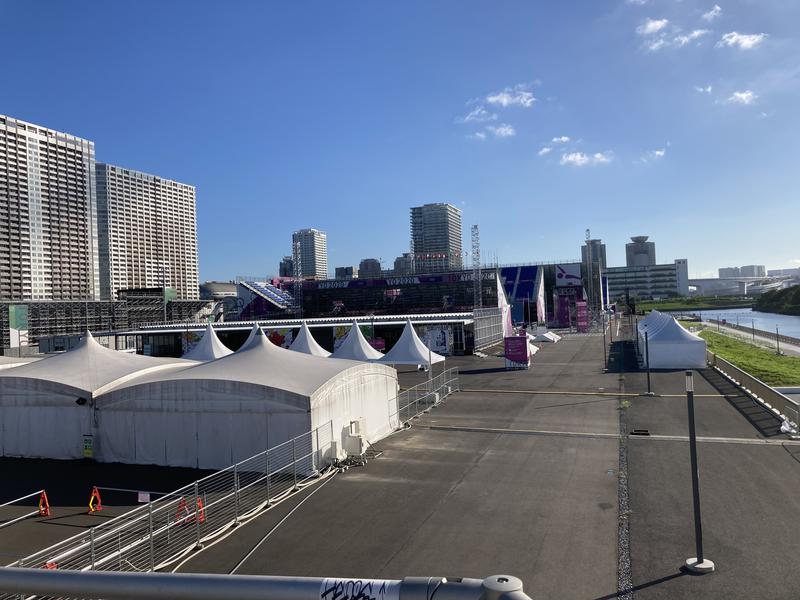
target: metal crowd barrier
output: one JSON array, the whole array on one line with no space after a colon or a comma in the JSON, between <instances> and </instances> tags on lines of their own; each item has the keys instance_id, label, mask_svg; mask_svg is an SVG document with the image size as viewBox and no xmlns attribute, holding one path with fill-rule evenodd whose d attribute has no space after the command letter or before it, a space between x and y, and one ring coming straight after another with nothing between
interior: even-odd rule
<instances>
[{"instance_id":1,"label":"metal crowd barrier","mask_svg":"<svg viewBox=\"0 0 800 600\"><path fill-rule=\"evenodd\" d=\"M746 372L712 352L707 351L707 363L724 376L737 385L757 401L762 404L780 418L800 425L800 404L788 397Z\"/></svg>"},{"instance_id":2,"label":"metal crowd barrier","mask_svg":"<svg viewBox=\"0 0 800 600\"><path fill-rule=\"evenodd\" d=\"M398 428L441 402L452 393L460 390L458 372L458 367L453 367L422 383L402 391L398 396L398 411L390 416L390 421L392 425Z\"/></svg>"},{"instance_id":3,"label":"metal crowd barrier","mask_svg":"<svg viewBox=\"0 0 800 600\"><path fill-rule=\"evenodd\" d=\"M131 573L110 573L62 571L39 571L27 569L5 568L0 570L0 590L24 595L31 594L77 598L102 598L108 600L224 600L231 598L241 600L430 600L473 600L531 600L524 592L522 583L518 578L507 575L497 575L482 579L447 580L441 577L408 577L402 580L289 577L265 576Z\"/></svg>"},{"instance_id":4,"label":"metal crowd barrier","mask_svg":"<svg viewBox=\"0 0 800 600\"><path fill-rule=\"evenodd\" d=\"M9 566L36 569L92 571L153 571L164 567L224 532L234 525L315 478L332 462L333 423L329 422L320 427L215 473L81 533L13 563Z\"/></svg>"}]
</instances>

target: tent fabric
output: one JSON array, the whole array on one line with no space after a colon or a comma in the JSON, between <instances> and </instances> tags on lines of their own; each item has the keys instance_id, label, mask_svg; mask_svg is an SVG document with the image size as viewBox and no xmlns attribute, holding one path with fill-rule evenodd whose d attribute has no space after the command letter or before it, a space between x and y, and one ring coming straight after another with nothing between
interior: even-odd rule
<instances>
[{"instance_id":1,"label":"tent fabric","mask_svg":"<svg viewBox=\"0 0 800 600\"><path fill-rule=\"evenodd\" d=\"M193 348L187 351L182 357L184 359L205 362L217 359L232 353L232 351L223 344L219 339L211 324L209 323L202 337Z\"/></svg>"},{"instance_id":2,"label":"tent fabric","mask_svg":"<svg viewBox=\"0 0 800 600\"><path fill-rule=\"evenodd\" d=\"M290 346L290 350L325 358L331 356L331 353L326 350L316 342L311 333L306 322L303 320L299 333Z\"/></svg>"},{"instance_id":3,"label":"tent fabric","mask_svg":"<svg viewBox=\"0 0 800 600\"><path fill-rule=\"evenodd\" d=\"M374 361L382 359L384 356L381 352L371 346L364 336L358 324L354 321L348 334L332 355L333 358L337 358L361 361Z\"/></svg>"},{"instance_id":4,"label":"tent fabric","mask_svg":"<svg viewBox=\"0 0 800 600\"><path fill-rule=\"evenodd\" d=\"M259 330L247 347L218 360L163 374L146 375L117 388L98 399L97 454L102 461L210 468L222 468L322 426L330 427L330 432L323 430L313 444L325 449L332 437L340 457L350 421L364 419L366 438L373 442L389 434L397 425L391 417L397 414L397 372L386 365L320 357L277 347Z\"/></svg>"},{"instance_id":5,"label":"tent fabric","mask_svg":"<svg viewBox=\"0 0 800 600\"><path fill-rule=\"evenodd\" d=\"M117 384L144 373L153 373L195 364L191 361L149 357L120 352L103 347L87 332L79 344L72 350L11 369L0 371L0 455L34 458L74 459L83 457L83 436L93 434L93 405L96 397Z\"/></svg>"},{"instance_id":6,"label":"tent fabric","mask_svg":"<svg viewBox=\"0 0 800 600\"><path fill-rule=\"evenodd\" d=\"M0 370L2 370L17 367L41 360L45 357L18 357L4 356L0 355Z\"/></svg>"},{"instance_id":7,"label":"tent fabric","mask_svg":"<svg viewBox=\"0 0 800 600\"><path fill-rule=\"evenodd\" d=\"M685 329L670 315L654 310L637 324L637 331L640 351L643 356L649 355L650 367L654 369L675 369L706 368L706 341Z\"/></svg>"},{"instance_id":8,"label":"tent fabric","mask_svg":"<svg viewBox=\"0 0 800 600\"><path fill-rule=\"evenodd\" d=\"M396 343L382 358L380 362L388 364L404 364L429 365L444 361L445 357L431 351L428 348L420 339L416 333L409 319L407 321L405 327L400 337Z\"/></svg>"},{"instance_id":9,"label":"tent fabric","mask_svg":"<svg viewBox=\"0 0 800 600\"><path fill-rule=\"evenodd\" d=\"M528 335L529 340L535 342L552 343L556 343L563 338L557 334L553 332L543 332L535 335L529 334Z\"/></svg>"}]
</instances>

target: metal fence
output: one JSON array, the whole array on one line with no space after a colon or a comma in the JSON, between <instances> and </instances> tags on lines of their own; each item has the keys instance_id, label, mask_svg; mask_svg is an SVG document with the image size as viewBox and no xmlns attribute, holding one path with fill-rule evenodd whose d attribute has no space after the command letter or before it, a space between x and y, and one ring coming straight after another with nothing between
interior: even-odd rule
<instances>
[{"instance_id":1,"label":"metal fence","mask_svg":"<svg viewBox=\"0 0 800 600\"><path fill-rule=\"evenodd\" d=\"M474 349L478 350L485 348L503 340L503 329L502 308L484 308L474 310Z\"/></svg>"},{"instance_id":2,"label":"metal fence","mask_svg":"<svg viewBox=\"0 0 800 600\"><path fill-rule=\"evenodd\" d=\"M458 367L449 369L422 383L408 389L401 391L398 397L397 412L390 416L390 424L394 427L400 427L444 400L447 396L460 389L459 384Z\"/></svg>"},{"instance_id":3,"label":"metal fence","mask_svg":"<svg viewBox=\"0 0 800 600\"><path fill-rule=\"evenodd\" d=\"M9 566L52 569L143 572L160 569L225 532L234 525L318 477L333 460L331 449L333 437L331 421L318 428L215 473L41 551L17 561Z\"/></svg>"},{"instance_id":4,"label":"metal fence","mask_svg":"<svg viewBox=\"0 0 800 600\"><path fill-rule=\"evenodd\" d=\"M712 352L707 351L707 363L742 389L757 401L773 412L781 419L791 421L796 425L800 425L800 404L763 382Z\"/></svg>"}]
</instances>

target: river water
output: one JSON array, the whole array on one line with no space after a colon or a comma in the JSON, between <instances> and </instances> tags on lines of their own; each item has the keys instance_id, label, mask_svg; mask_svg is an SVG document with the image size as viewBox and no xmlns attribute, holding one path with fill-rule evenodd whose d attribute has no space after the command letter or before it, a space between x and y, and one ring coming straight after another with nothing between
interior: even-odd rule
<instances>
[{"instance_id":1,"label":"river water","mask_svg":"<svg viewBox=\"0 0 800 600\"><path fill-rule=\"evenodd\" d=\"M703 321L711 319L725 320L730 323L747 327L754 325L756 329L770 332L774 332L777 325L780 334L800 338L800 316L785 315L755 311L749 308L739 309L693 311L694 315L698 313ZM686 314L685 310L682 314Z\"/></svg>"}]
</instances>

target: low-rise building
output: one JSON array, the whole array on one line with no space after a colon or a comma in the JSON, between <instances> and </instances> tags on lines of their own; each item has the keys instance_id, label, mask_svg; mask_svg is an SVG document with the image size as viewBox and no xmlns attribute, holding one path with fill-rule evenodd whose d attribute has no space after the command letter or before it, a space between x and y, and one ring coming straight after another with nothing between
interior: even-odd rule
<instances>
[{"instance_id":1,"label":"low-rise building","mask_svg":"<svg viewBox=\"0 0 800 600\"><path fill-rule=\"evenodd\" d=\"M678 259L674 263L668 264L645 265L620 267L610 267L605 270L604 275L607 279L609 296L610 300L614 301L627 296L640 299L654 299L683 296L688 296L688 261L684 259Z\"/></svg>"}]
</instances>

